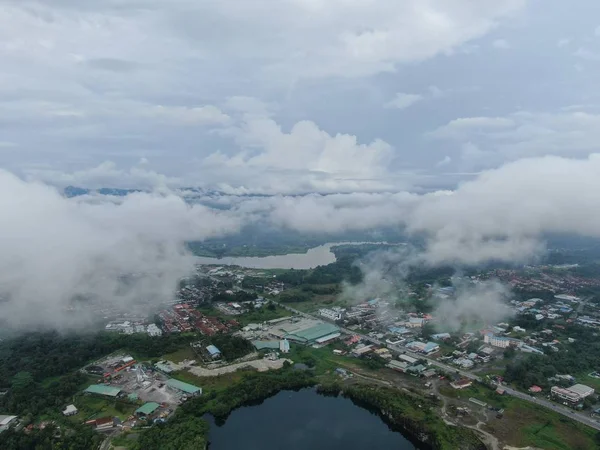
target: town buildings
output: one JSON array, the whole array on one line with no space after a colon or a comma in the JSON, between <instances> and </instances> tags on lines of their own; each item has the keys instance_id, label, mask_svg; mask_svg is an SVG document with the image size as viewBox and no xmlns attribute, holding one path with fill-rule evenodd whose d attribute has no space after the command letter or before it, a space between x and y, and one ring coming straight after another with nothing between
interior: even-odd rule
<instances>
[{"instance_id":1,"label":"town buildings","mask_svg":"<svg viewBox=\"0 0 600 450\"><path fill-rule=\"evenodd\" d=\"M558 386L553 386L551 389L551 394L553 398L559 400L568 405L574 407L580 407L584 399L594 393L594 389L588 386L577 384L568 388L562 388Z\"/></svg>"},{"instance_id":2,"label":"town buildings","mask_svg":"<svg viewBox=\"0 0 600 450\"><path fill-rule=\"evenodd\" d=\"M418 341L414 341L407 344L406 343L406 347L414 351L426 354L430 354L435 352L439 350L439 344L432 342L428 342L426 343Z\"/></svg>"}]
</instances>

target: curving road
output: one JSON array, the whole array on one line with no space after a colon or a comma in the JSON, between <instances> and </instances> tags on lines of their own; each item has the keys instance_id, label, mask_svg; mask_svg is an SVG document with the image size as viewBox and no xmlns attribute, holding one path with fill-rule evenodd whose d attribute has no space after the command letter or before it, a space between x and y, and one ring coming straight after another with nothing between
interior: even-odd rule
<instances>
[{"instance_id":1,"label":"curving road","mask_svg":"<svg viewBox=\"0 0 600 450\"><path fill-rule=\"evenodd\" d=\"M506 394L510 395L529 402L549 409L600 431L600 423L589 416L575 411L569 408L542 398L538 398L515 390L506 386L501 386L506 390ZM430 364L452 373L458 373L464 377L476 381L483 381L480 377L468 371L459 369L423 355L411 351L403 347L388 344L377 339L340 326L340 329L346 333L360 336L363 339L374 344L385 346L389 349L398 353L403 353L416 358L428 361ZM274 302L279 306L295 314L306 318L334 323L333 322L318 316L310 314L300 311L278 302Z\"/></svg>"}]
</instances>

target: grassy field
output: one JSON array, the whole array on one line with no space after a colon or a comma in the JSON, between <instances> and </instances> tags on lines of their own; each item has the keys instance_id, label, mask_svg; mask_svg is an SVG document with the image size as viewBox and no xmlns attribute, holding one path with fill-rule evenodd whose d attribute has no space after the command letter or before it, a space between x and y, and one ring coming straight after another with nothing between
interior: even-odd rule
<instances>
[{"instance_id":1,"label":"grassy field","mask_svg":"<svg viewBox=\"0 0 600 450\"><path fill-rule=\"evenodd\" d=\"M600 379L588 376L591 371L586 371L588 372L576 374L575 377L577 381L577 382L591 387L595 389L597 391L595 392L600 392Z\"/></svg>"},{"instance_id":2,"label":"grassy field","mask_svg":"<svg viewBox=\"0 0 600 450\"><path fill-rule=\"evenodd\" d=\"M79 395L75 400L74 404L79 410L78 414L70 417L70 419L80 422L84 421L108 416L112 417L116 416L123 420L130 416L139 406L139 405L126 402L103 398L98 396L88 395Z\"/></svg>"},{"instance_id":3,"label":"grassy field","mask_svg":"<svg viewBox=\"0 0 600 450\"><path fill-rule=\"evenodd\" d=\"M183 371L173 374L174 378L203 388L203 394L209 393L213 391L221 391L234 384L240 381L245 373L253 370L249 369L243 369L235 372L213 377L198 377L187 371Z\"/></svg>"},{"instance_id":4,"label":"grassy field","mask_svg":"<svg viewBox=\"0 0 600 450\"><path fill-rule=\"evenodd\" d=\"M509 444L517 446L532 446L549 450L579 450L599 448L596 430L573 421L556 413L514 398L514 401L509 408L505 410L504 418L492 424L492 428L497 436Z\"/></svg>"},{"instance_id":5,"label":"grassy field","mask_svg":"<svg viewBox=\"0 0 600 450\"><path fill-rule=\"evenodd\" d=\"M179 363L185 360L193 360L197 359L197 356L193 350L190 346L186 346L172 353L164 355L161 359L165 359L171 361L175 363Z\"/></svg>"},{"instance_id":6,"label":"grassy field","mask_svg":"<svg viewBox=\"0 0 600 450\"><path fill-rule=\"evenodd\" d=\"M210 306L202 306L204 307L198 308L202 313L208 316L215 317L225 320L236 320L243 326L253 323L261 323L270 320L291 315L291 313L284 309L278 306L273 310L270 310L267 306L250 312L235 316L226 315L217 309Z\"/></svg>"},{"instance_id":7,"label":"grassy field","mask_svg":"<svg viewBox=\"0 0 600 450\"><path fill-rule=\"evenodd\" d=\"M233 317L236 320L243 326L247 325L251 323L261 323L266 321L289 316L292 314L283 308L278 306L276 306L274 310L270 310L267 306L254 311L237 316Z\"/></svg>"},{"instance_id":8,"label":"grassy field","mask_svg":"<svg viewBox=\"0 0 600 450\"><path fill-rule=\"evenodd\" d=\"M494 407L500 407L504 409L503 419L493 419L487 426L488 430L508 444L519 447L533 446L547 450L567 450L599 448L596 439L597 432L593 429L578 423L559 414L510 396L501 396L485 386L476 384L469 388L457 391L449 386L440 386L440 393L447 397L467 400L472 397L485 402Z\"/></svg>"},{"instance_id":9,"label":"grassy field","mask_svg":"<svg viewBox=\"0 0 600 450\"><path fill-rule=\"evenodd\" d=\"M318 295L312 294L311 300L302 302L289 303L288 305L297 310L304 312L311 313L317 311L322 308L329 308L337 306L340 307L348 307L347 301L339 299L339 295L335 294L325 295Z\"/></svg>"}]
</instances>

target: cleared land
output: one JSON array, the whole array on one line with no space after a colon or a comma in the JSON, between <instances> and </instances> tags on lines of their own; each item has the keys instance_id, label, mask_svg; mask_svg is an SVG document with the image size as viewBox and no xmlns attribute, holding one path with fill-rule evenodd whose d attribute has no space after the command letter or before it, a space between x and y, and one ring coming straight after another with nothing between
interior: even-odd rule
<instances>
[{"instance_id":1,"label":"cleared land","mask_svg":"<svg viewBox=\"0 0 600 450\"><path fill-rule=\"evenodd\" d=\"M292 363L292 361L288 359L269 360L267 359L259 359L256 360L229 365L213 369L208 369L200 367L192 367L187 370L194 375L200 377L212 377L234 372L241 369L252 368L257 370L260 372L264 372L270 370L274 370L281 369L286 361Z\"/></svg>"}]
</instances>

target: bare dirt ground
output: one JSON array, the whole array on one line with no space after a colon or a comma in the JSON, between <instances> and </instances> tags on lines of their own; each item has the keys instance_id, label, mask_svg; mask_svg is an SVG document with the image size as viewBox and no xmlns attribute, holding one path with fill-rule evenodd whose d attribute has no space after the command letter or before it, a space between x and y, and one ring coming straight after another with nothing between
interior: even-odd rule
<instances>
[{"instance_id":1,"label":"bare dirt ground","mask_svg":"<svg viewBox=\"0 0 600 450\"><path fill-rule=\"evenodd\" d=\"M254 368L260 372L271 370L281 369L285 361L293 363L291 360L283 358L275 360L261 359L251 361L247 361L220 367L214 369L210 369L199 367L190 367L189 372L199 377L212 377L234 372L240 369L247 368Z\"/></svg>"}]
</instances>

